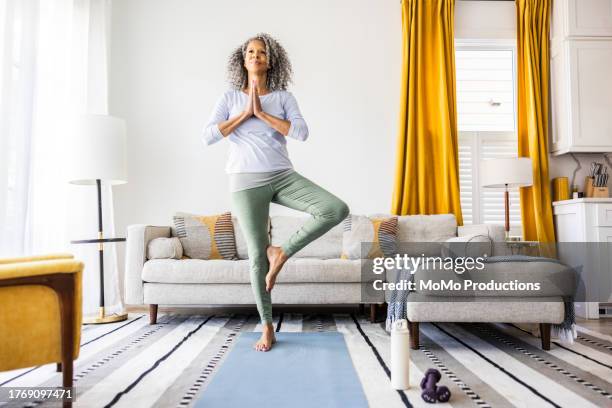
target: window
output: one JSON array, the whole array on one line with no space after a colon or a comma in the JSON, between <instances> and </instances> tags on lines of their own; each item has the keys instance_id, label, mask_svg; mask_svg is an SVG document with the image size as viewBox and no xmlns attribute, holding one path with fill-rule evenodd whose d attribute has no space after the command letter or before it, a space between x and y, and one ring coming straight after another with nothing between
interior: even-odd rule
<instances>
[{"instance_id":1,"label":"window","mask_svg":"<svg viewBox=\"0 0 612 408\"><path fill-rule=\"evenodd\" d=\"M515 50L513 44L498 43L480 44L460 42L456 46L456 69L459 146L459 163L460 195L464 224L475 224L484 223L503 224L505 215L503 195L503 189L485 189L480 186L479 177L479 169L481 160L517 156L516 116L515 112L516 100ZM521 225L519 195L518 191L510 191L510 219L512 235L521 235Z\"/></svg>"}]
</instances>

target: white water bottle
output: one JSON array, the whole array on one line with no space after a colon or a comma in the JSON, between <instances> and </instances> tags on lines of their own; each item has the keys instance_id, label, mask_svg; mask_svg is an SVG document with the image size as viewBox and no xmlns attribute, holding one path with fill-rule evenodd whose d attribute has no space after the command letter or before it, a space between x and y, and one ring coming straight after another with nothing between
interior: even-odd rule
<instances>
[{"instance_id":1,"label":"white water bottle","mask_svg":"<svg viewBox=\"0 0 612 408\"><path fill-rule=\"evenodd\" d=\"M393 324L391 332L391 384L394 389L401 390L405 390L409 388L409 375L410 355L409 336L408 323L406 319L398 319Z\"/></svg>"}]
</instances>

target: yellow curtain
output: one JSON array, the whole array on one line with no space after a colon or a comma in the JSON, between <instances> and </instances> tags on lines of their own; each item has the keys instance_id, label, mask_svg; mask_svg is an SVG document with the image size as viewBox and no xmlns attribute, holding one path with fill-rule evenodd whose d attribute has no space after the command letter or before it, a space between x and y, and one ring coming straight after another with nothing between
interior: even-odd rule
<instances>
[{"instance_id":1,"label":"yellow curtain","mask_svg":"<svg viewBox=\"0 0 612 408\"><path fill-rule=\"evenodd\" d=\"M454 213L458 224L462 224L459 187L454 48L454 0L402 0L402 73L400 114L394 189L392 200L392 213L400 215Z\"/></svg>"},{"instance_id":2,"label":"yellow curtain","mask_svg":"<svg viewBox=\"0 0 612 408\"><path fill-rule=\"evenodd\" d=\"M555 242L555 236L553 222L548 165L549 80L549 35L551 0L516 0L517 18L517 37L518 137L518 156L531 158L533 167L533 183L531 187L521 188L520 195L524 239L545 242Z\"/></svg>"}]
</instances>

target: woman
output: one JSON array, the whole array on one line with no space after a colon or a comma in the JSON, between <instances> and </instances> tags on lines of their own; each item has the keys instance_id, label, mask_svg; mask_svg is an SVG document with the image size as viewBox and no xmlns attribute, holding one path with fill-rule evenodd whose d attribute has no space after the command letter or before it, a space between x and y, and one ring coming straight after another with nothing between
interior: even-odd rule
<instances>
[{"instance_id":1,"label":"woman","mask_svg":"<svg viewBox=\"0 0 612 408\"><path fill-rule=\"evenodd\" d=\"M279 272L289 257L342 221L349 214L349 208L343 201L295 171L289 158L286 146L288 138L304 141L308 136L308 128L300 112L294 96L286 90L291 78L292 69L286 52L278 42L267 34L263 33L249 39L234 51L229 59L228 70L231 87L217 102L203 135L205 143L209 145L225 138L230 144L230 151L226 169L229 177L233 208L247 242L251 283L263 329L261 337L254 347L257 351L268 351L276 341L272 321L271 292ZM310 213L311 217L280 247L270 245L268 233L269 206L271 202Z\"/></svg>"}]
</instances>

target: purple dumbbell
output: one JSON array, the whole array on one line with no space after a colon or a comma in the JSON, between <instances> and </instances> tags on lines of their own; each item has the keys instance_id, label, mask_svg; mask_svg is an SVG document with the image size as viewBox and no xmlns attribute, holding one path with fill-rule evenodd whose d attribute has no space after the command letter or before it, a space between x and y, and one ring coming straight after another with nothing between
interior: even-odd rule
<instances>
[{"instance_id":1,"label":"purple dumbbell","mask_svg":"<svg viewBox=\"0 0 612 408\"><path fill-rule=\"evenodd\" d=\"M450 400L451 394L450 390L445 386L439 386L436 391L437 397L439 402L447 402Z\"/></svg>"},{"instance_id":2,"label":"purple dumbbell","mask_svg":"<svg viewBox=\"0 0 612 408\"><path fill-rule=\"evenodd\" d=\"M430 403L435 403L437 400L437 388L436 383L441 379L441 375L439 371L435 369L428 369L425 375L420 384L421 389L423 390L421 396L424 401Z\"/></svg>"},{"instance_id":3,"label":"purple dumbbell","mask_svg":"<svg viewBox=\"0 0 612 408\"><path fill-rule=\"evenodd\" d=\"M450 390L445 386L437 386L437 383L441 380L441 375L439 371L435 369L428 369L425 375L420 384L421 389L423 390L421 395L423 400L429 403L435 403L436 401L445 402L449 401L451 394Z\"/></svg>"}]
</instances>

